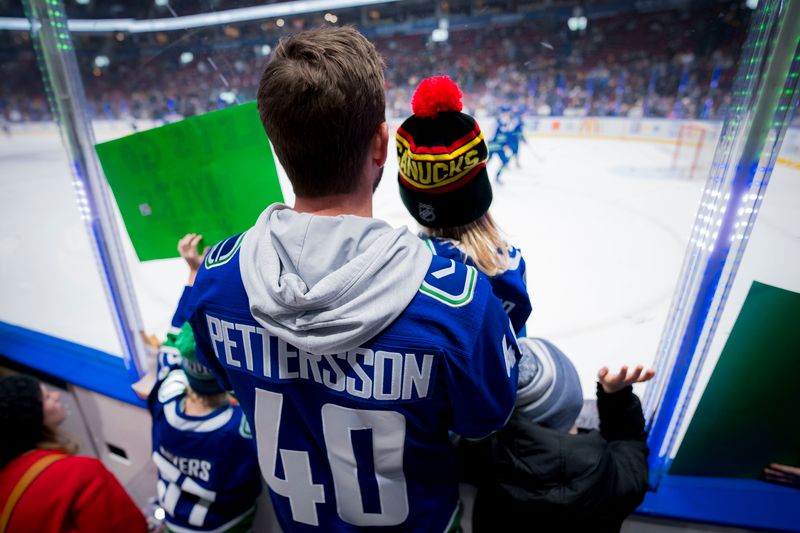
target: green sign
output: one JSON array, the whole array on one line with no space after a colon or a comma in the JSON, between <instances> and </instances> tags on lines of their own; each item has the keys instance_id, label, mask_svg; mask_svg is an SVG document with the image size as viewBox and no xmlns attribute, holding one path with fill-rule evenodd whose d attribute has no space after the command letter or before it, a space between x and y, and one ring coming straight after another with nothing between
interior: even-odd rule
<instances>
[{"instance_id":1,"label":"green sign","mask_svg":"<svg viewBox=\"0 0 800 533\"><path fill-rule=\"evenodd\" d=\"M800 368L800 294L754 281L690 424L680 448L669 470L669 474L716 477L757 478L764 468L774 462L800 467L800 412L798 404Z\"/></svg>"},{"instance_id":2,"label":"green sign","mask_svg":"<svg viewBox=\"0 0 800 533\"><path fill-rule=\"evenodd\" d=\"M283 200L271 149L259 118L255 102L245 104L185 119L179 122L96 145L96 150L132 242L140 261L177 257L177 241L186 233L201 233L206 246L252 227L262 210L271 203Z\"/></svg>"}]
</instances>

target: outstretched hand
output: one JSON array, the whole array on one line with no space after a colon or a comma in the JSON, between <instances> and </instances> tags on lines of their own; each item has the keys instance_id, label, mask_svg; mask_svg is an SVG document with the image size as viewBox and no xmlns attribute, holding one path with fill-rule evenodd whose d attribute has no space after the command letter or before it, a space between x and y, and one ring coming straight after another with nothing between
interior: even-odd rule
<instances>
[{"instance_id":1,"label":"outstretched hand","mask_svg":"<svg viewBox=\"0 0 800 533\"><path fill-rule=\"evenodd\" d=\"M190 268L190 272L188 285L192 285L196 275L202 263L204 257L210 247L205 248L202 253L198 253L198 245L202 239L202 235L190 233L181 238L178 243L178 250L180 255Z\"/></svg>"},{"instance_id":2,"label":"outstretched hand","mask_svg":"<svg viewBox=\"0 0 800 533\"><path fill-rule=\"evenodd\" d=\"M651 369L644 370L644 366L640 365L635 367L632 371L626 366L622 366L618 373L611 373L607 367L602 367L598 373L598 380L606 393L611 394L618 392L626 387L635 383L647 382L655 376L655 370Z\"/></svg>"},{"instance_id":3,"label":"outstretched hand","mask_svg":"<svg viewBox=\"0 0 800 533\"><path fill-rule=\"evenodd\" d=\"M796 488L800 488L800 467L795 467L787 465L772 463L763 470L762 477L765 481L776 483Z\"/></svg>"}]
</instances>

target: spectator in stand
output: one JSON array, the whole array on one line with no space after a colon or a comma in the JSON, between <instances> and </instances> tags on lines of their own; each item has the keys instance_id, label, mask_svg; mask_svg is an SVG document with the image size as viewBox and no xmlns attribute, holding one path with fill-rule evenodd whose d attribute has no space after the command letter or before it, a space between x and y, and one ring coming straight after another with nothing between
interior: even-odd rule
<instances>
[{"instance_id":1,"label":"spectator in stand","mask_svg":"<svg viewBox=\"0 0 800 533\"><path fill-rule=\"evenodd\" d=\"M412 92L422 77L438 74L448 75L462 85L465 106L472 113L494 114L500 106L523 104L530 97L533 110L546 104L554 115L626 116L638 100L644 117L721 118L735 74L739 52L751 12L728 0L712 7L644 13L626 13L592 18L587 30L567 34L562 18L545 12L535 22L523 19L513 24L492 24L471 28L451 27L447 43L429 43L426 35L397 35L375 38L375 44L386 60L387 101L391 116L403 116ZM118 119L130 114L133 119L160 120L173 99L175 115L189 116L254 98L263 55L249 46L229 46L257 39L274 43L291 29L264 32L260 25L244 23L236 27L236 38L206 27L174 48L165 34L74 36L87 91L87 100L95 116L102 116L104 107ZM12 60L0 63L0 115L23 117L25 121L49 119L45 97L26 33L14 33L13 43L2 47L4 35L0 31L0 49L12 49ZM99 69L91 61L98 54L108 54L110 65ZM193 52L190 63L180 63L178 50ZM137 50L136 54L123 54L117 36L121 35L126 50ZM712 85L712 75L719 67L719 79Z\"/></svg>"},{"instance_id":2,"label":"spectator in stand","mask_svg":"<svg viewBox=\"0 0 800 533\"><path fill-rule=\"evenodd\" d=\"M58 429L66 417L58 392L49 389L35 378L25 375L14 375L0 378L0 425L5 429L0 442L0 533L55 532L84 533L140 533L148 530L144 516L114 476L97 459L75 455L78 445Z\"/></svg>"}]
</instances>

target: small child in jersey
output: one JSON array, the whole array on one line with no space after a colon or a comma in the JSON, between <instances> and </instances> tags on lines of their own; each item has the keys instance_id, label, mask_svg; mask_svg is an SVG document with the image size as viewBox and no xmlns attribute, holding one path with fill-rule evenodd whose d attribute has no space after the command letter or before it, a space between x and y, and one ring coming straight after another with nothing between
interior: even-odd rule
<instances>
[{"instance_id":1,"label":"small child in jersey","mask_svg":"<svg viewBox=\"0 0 800 533\"><path fill-rule=\"evenodd\" d=\"M632 390L632 385L649 381L656 373L651 368L623 366L617 373L604 366L597 374L597 414L600 422L597 430L578 429L577 424L584 401L578 373L572 362L556 345L545 339L531 337L518 340L521 353L516 408L505 427L490 437L479 442L460 439L458 459L462 480L478 487L471 516L472 532L516 531L535 516L535 531L587 531L604 533L619 532L624 519L641 504L647 490L648 470L648 452L645 420L639 400Z\"/></svg>"},{"instance_id":2,"label":"small child in jersey","mask_svg":"<svg viewBox=\"0 0 800 533\"><path fill-rule=\"evenodd\" d=\"M228 395L207 368L195 359L195 340L187 319L189 314L188 303L192 285L203 256L196 251L200 235L189 234L178 243L179 251L190 268L189 278L172 320L172 327L158 355L157 381L148 398L148 405L153 418L152 432L153 448L152 456L158 470L158 501L166 512L167 531L179 533L213 531L239 532L251 531L255 514L255 502L262 489L254 440L241 407L232 404Z\"/></svg>"},{"instance_id":3,"label":"small child in jersey","mask_svg":"<svg viewBox=\"0 0 800 533\"><path fill-rule=\"evenodd\" d=\"M421 236L433 254L474 266L490 278L494 294L500 299L518 337L525 337L525 324L532 310L525 279L525 264L520 251L507 243L488 210L493 198L491 185L486 171L487 147L479 126L473 117L462 113L461 92L455 83L445 76L424 79L415 91L411 102L413 114L398 128L396 136L399 168L398 180L401 198L409 212L422 227Z\"/></svg>"}]
</instances>

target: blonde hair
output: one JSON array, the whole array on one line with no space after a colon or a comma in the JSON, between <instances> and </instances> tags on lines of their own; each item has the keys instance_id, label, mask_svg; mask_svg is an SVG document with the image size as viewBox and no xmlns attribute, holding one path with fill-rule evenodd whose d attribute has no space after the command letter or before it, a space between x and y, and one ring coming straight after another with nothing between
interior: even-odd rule
<instances>
[{"instance_id":1,"label":"blonde hair","mask_svg":"<svg viewBox=\"0 0 800 533\"><path fill-rule=\"evenodd\" d=\"M79 443L72 435L58 428L52 428L43 424L38 442L35 446L36 449L57 450L61 450L69 454L76 454L79 448Z\"/></svg>"},{"instance_id":2,"label":"blonde hair","mask_svg":"<svg viewBox=\"0 0 800 533\"><path fill-rule=\"evenodd\" d=\"M430 237L442 238L454 241L457 248L463 252L475 265L482 272L491 277L499 275L508 270L510 261L508 245L499 228L488 211L482 217L466 225L444 228L423 228L423 232Z\"/></svg>"}]
</instances>

